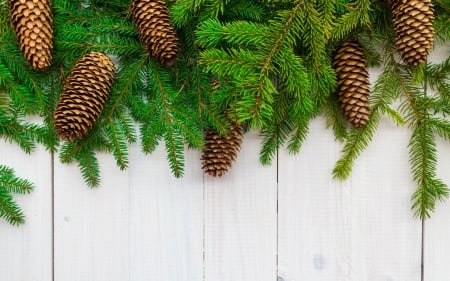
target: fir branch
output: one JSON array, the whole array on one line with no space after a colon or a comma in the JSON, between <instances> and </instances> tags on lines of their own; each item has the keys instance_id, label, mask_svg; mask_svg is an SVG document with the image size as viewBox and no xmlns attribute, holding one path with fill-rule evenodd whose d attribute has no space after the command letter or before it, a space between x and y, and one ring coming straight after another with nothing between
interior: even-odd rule
<instances>
[{"instance_id":1,"label":"fir branch","mask_svg":"<svg viewBox=\"0 0 450 281\"><path fill-rule=\"evenodd\" d=\"M171 10L171 17L173 22L176 27L182 27L186 25L191 21L192 21L195 16L197 16L200 10L205 4L209 0L179 0L172 6Z\"/></svg>"},{"instance_id":2,"label":"fir branch","mask_svg":"<svg viewBox=\"0 0 450 281\"><path fill-rule=\"evenodd\" d=\"M251 1L233 1L226 6L223 17L225 18L236 19L236 18L249 20L254 21L262 21L264 17L265 13L265 9L260 5Z\"/></svg>"},{"instance_id":3,"label":"fir branch","mask_svg":"<svg viewBox=\"0 0 450 281\"><path fill-rule=\"evenodd\" d=\"M289 141L288 148L289 152L294 154L299 152L301 147L301 146L307 137L309 132L309 119L301 118L303 119L299 119L294 122L293 127L294 132L291 137Z\"/></svg>"},{"instance_id":4,"label":"fir branch","mask_svg":"<svg viewBox=\"0 0 450 281\"><path fill-rule=\"evenodd\" d=\"M12 197L11 193L28 194L33 190L33 184L27 180L20 178L15 175L14 170L10 168L0 164L0 217L6 219L10 224L15 225L20 224L24 222L24 217L23 213L18 205L14 201Z\"/></svg>"},{"instance_id":5,"label":"fir branch","mask_svg":"<svg viewBox=\"0 0 450 281\"><path fill-rule=\"evenodd\" d=\"M275 122L269 126L267 126L261 130L261 135L263 139L262 145L259 156L260 162L264 165L270 165L279 148L288 138L291 132L293 127L292 122L287 119L283 119L278 122Z\"/></svg>"},{"instance_id":6,"label":"fir branch","mask_svg":"<svg viewBox=\"0 0 450 281\"><path fill-rule=\"evenodd\" d=\"M37 125L26 123L22 123L13 117L9 117L0 115L0 137L10 142L13 142L19 145L20 148L27 153L31 153L31 152L35 147L35 143L36 139L39 134L41 128Z\"/></svg>"},{"instance_id":7,"label":"fir branch","mask_svg":"<svg viewBox=\"0 0 450 281\"><path fill-rule=\"evenodd\" d=\"M445 140L450 140L450 121L445 119L434 117L429 117L427 121L435 133Z\"/></svg>"},{"instance_id":8,"label":"fir branch","mask_svg":"<svg viewBox=\"0 0 450 281\"><path fill-rule=\"evenodd\" d=\"M449 196L449 190L445 184L440 180L435 178L436 176L437 154L435 141L432 132L433 132L425 118L417 121L409 143L410 151L410 160L413 176L413 178L419 185L416 192L412 196L413 203L412 208L415 212L415 216L422 218L430 218L430 213L434 211L436 200L443 200Z\"/></svg>"},{"instance_id":9,"label":"fir branch","mask_svg":"<svg viewBox=\"0 0 450 281\"><path fill-rule=\"evenodd\" d=\"M121 124L116 120L110 121L106 124L105 129L106 134L110 143L113 155L116 160L117 165L122 171L128 167L128 145L127 138L124 133Z\"/></svg>"},{"instance_id":10,"label":"fir branch","mask_svg":"<svg viewBox=\"0 0 450 281\"><path fill-rule=\"evenodd\" d=\"M337 95L330 95L327 100L324 104L323 107L326 123L327 128L332 128L336 140L342 142L346 139L347 135L347 122L344 117L343 112L341 106L338 101Z\"/></svg>"},{"instance_id":11,"label":"fir branch","mask_svg":"<svg viewBox=\"0 0 450 281\"><path fill-rule=\"evenodd\" d=\"M75 157L78 162L78 166L81 172L82 176L87 184L90 188L98 187L100 183L100 169L99 164L94 152L91 150L87 150L85 149L78 152Z\"/></svg>"},{"instance_id":12,"label":"fir branch","mask_svg":"<svg viewBox=\"0 0 450 281\"><path fill-rule=\"evenodd\" d=\"M29 194L33 189L33 184L29 181L28 180L16 177L13 170L7 167L0 165L0 189L2 189L6 192L10 193L25 194Z\"/></svg>"},{"instance_id":13,"label":"fir branch","mask_svg":"<svg viewBox=\"0 0 450 281\"><path fill-rule=\"evenodd\" d=\"M200 46L207 48L217 47L222 41L238 46L254 47L263 44L267 39L267 35L270 31L270 27L262 24L255 23L244 21L235 21L222 25L218 19L209 19L204 21L203 21L196 32L197 42Z\"/></svg>"},{"instance_id":14,"label":"fir branch","mask_svg":"<svg viewBox=\"0 0 450 281\"><path fill-rule=\"evenodd\" d=\"M351 173L354 161L367 146L372 139L379 125L380 117L381 112L386 111L390 104L398 97L401 92L400 87L399 77L397 72L396 63L393 57L389 57L386 62L385 69L376 82L373 89L371 99L372 108L369 117L369 121L366 126L362 128L352 129L348 135L340 158L337 162L333 170L333 177L342 180L348 178Z\"/></svg>"},{"instance_id":15,"label":"fir branch","mask_svg":"<svg viewBox=\"0 0 450 281\"><path fill-rule=\"evenodd\" d=\"M352 129L348 135L343 149L342 150L340 159L336 163L333 169L332 173L334 178L342 180L346 179L350 176L353 166L354 162L360 154L368 145L372 139L379 125L380 116L378 111L374 110L370 114L368 123L364 127Z\"/></svg>"},{"instance_id":16,"label":"fir branch","mask_svg":"<svg viewBox=\"0 0 450 281\"><path fill-rule=\"evenodd\" d=\"M369 26L370 22L370 16L369 16L371 5L371 0L361 0L359 1L354 1L353 5L349 4L342 5L349 11L337 19L334 31L331 37L331 41L338 42L345 38L356 28L360 26Z\"/></svg>"},{"instance_id":17,"label":"fir branch","mask_svg":"<svg viewBox=\"0 0 450 281\"><path fill-rule=\"evenodd\" d=\"M16 225L24 223L25 219L24 215L19 206L13 200L12 196L4 190L0 188L0 217L4 218L7 221L12 225Z\"/></svg>"}]
</instances>

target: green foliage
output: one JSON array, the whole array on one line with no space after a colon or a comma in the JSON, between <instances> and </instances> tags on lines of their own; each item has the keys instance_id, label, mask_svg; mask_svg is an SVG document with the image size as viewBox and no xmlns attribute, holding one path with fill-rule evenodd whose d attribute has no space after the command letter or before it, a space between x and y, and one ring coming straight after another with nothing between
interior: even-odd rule
<instances>
[{"instance_id":1,"label":"green foliage","mask_svg":"<svg viewBox=\"0 0 450 281\"><path fill-rule=\"evenodd\" d=\"M26 180L16 176L14 170L5 166L0 165L0 216L13 225L24 223L24 215L20 208L17 204L13 199L12 194L27 194L31 192L33 188L33 184Z\"/></svg>"},{"instance_id":2,"label":"green foliage","mask_svg":"<svg viewBox=\"0 0 450 281\"><path fill-rule=\"evenodd\" d=\"M185 162L184 153L186 146L201 150L204 144L202 132L211 127L223 134L228 132L230 120L260 131L263 141L260 153L261 164L269 165L283 145L292 153L298 153L308 135L310 119L324 113L327 126L334 132L336 140L344 142L342 153L333 171L333 177L343 180L350 175L356 159L370 143L379 126L382 115L389 117L397 125L411 127L410 149L412 174L419 187L412 198L415 215L426 218L434 210L435 202L447 197L447 188L436 176L436 157L435 136L450 140L450 122L445 118L450 112L450 58L436 64L428 63L416 68L405 67L397 58L390 12L385 0L329 0L313 1L189 0L167 1L171 18L177 30L181 48L176 65L164 67L150 56L140 41L132 20L129 0L102 1L98 0L53 0L54 28L53 66L41 74L32 71L21 54L9 22L7 1L0 1L0 137L16 144L29 153L40 142L50 151L57 152L62 163L77 163L87 184L92 187L99 186L101 174L96 152L112 153L120 170L129 166L128 145L139 142L143 153L150 154L162 143L165 147L169 166L176 177L183 176ZM59 141L53 126L53 112L67 77L78 59L90 51L101 51L112 57L118 69L111 95L99 119L86 137L72 143ZM331 63L334 51L340 42L350 36L361 42L370 66L382 66L384 70L372 86L370 122L363 128L349 130L336 96L336 75ZM448 0L435 0L436 37L439 42L448 42L450 38L450 4ZM31 115L38 115L43 119L38 125L26 120ZM211 89L211 81L216 79L221 83L218 89ZM403 101L399 109L393 106L399 99ZM13 202L9 196L4 202Z\"/></svg>"}]
</instances>

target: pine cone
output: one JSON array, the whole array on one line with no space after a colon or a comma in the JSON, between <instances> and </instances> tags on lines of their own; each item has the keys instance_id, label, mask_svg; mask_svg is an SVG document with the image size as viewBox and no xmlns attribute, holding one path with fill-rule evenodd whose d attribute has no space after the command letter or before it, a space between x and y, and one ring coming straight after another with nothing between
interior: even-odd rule
<instances>
[{"instance_id":1,"label":"pine cone","mask_svg":"<svg viewBox=\"0 0 450 281\"><path fill-rule=\"evenodd\" d=\"M77 139L81 139L91 129L98 118L109 96L115 76L115 66L109 57L102 53L92 52L87 54L78 61L68 77L64 86L64 90L56 106L56 111L54 112L55 126L56 131L60 138L71 142Z\"/></svg>"},{"instance_id":2,"label":"pine cone","mask_svg":"<svg viewBox=\"0 0 450 281\"><path fill-rule=\"evenodd\" d=\"M216 130L212 129L208 130L205 135L205 145L203 150L201 159L203 164L203 168L204 172L214 177L218 176L220 177L226 173L231 166L236 157L241 145L243 136L243 127L240 125L232 124L228 135L222 137Z\"/></svg>"},{"instance_id":3,"label":"pine cone","mask_svg":"<svg viewBox=\"0 0 450 281\"><path fill-rule=\"evenodd\" d=\"M362 48L358 42L354 40L345 40L335 52L333 62L333 66L336 72L338 84L338 97L344 112L344 114L351 124L356 127L362 127L367 124L369 117L369 99L370 89L368 69L365 56Z\"/></svg>"},{"instance_id":4,"label":"pine cone","mask_svg":"<svg viewBox=\"0 0 450 281\"><path fill-rule=\"evenodd\" d=\"M404 62L409 65L417 65L426 61L429 54L431 52L434 39L434 30L433 26L434 18L434 12L433 5L431 0L390 0L389 2L393 18L393 25L396 38L396 44L400 54Z\"/></svg>"},{"instance_id":5,"label":"pine cone","mask_svg":"<svg viewBox=\"0 0 450 281\"><path fill-rule=\"evenodd\" d=\"M9 10L11 18L11 23L13 27L14 31L18 38L18 41L21 51L30 65L35 70L44 70L51 65L53 44L53 32L52 21L51 0L9 0Z\"/></svg>"},{"instance_id":6,"label":"pine cone","mask_svg":"<svg viewBox=\"0 0 450 281\"><path fill-rule=\"evenodd\" d=\"M168 66L172 65L176 62L177 54L179 49L178 42L178 38L174 28L171 23L168 10L164 0L134 0L132 5L133 21L139 33L139 38L145 45L145 46L152 56L159 60L161 64Z\"/></svg>"}]
</instances>

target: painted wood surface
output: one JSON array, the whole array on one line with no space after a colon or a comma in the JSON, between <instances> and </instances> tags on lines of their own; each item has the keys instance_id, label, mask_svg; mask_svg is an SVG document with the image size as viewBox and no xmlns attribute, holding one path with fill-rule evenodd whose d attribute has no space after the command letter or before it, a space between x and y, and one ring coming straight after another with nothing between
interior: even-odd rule
<instances>
[{"instance_id":1,"label":"painted wood surface","mask_svg":"<svg viewBox=\"0 0 450 281\"><path fill-rule=\"evenodd\" d=\"M61 164L55 159L55 220L55 280L76 281L83 281L94 280L99 281L128 280L130 265L129 229L130 221L130 182L129 170L122 172L115 166L115 162L112 156L100 155L101 159L100 163L101 167L102 181L98 188L90 189L84 183L77 166Z\"/></svg>"},{"instance_id":2,"label":"painted wood surface","mask_svg":"<svg viewBox=\"0 0 450 281\"><path fill-rule=\"evenodd\" d=\"M200 152L189 151L186 154L186 170L183 178L179 179L174 178L171 173L165 157L165 152L162 146L152 155L144 156L135 145L131 150L130 183L130 251L130 278L125 280L159 280L198 281L203 280L203 178L199 160Z\"/></svg>"},{"instance_id":3,"label":"painted wood surface","mask_svg":"<svg viewBox=\"0 0 450 281\"><path fill-rule=\"evenodd\" d=\"M362 154L356 164L351 178L343 182L332 180L331 173L334 164L339 156L340 146L336 144L331 133L327 132L323 120L320 118L312 122L310 137L298 156L290 156L282 149L279 158L279 271L280 280L290 281L301 280L371 280L394 281L409 280L416 281L420 280L421 248L421 222L412 218L409 200L415 185L410 181L407 145L408 141L408 131L395 128L387 122L383 122L385 129L377 134L369 148Z\"/></svg>"},{"instance_id":4,"label":"painted wood surface","mask_svg":"<svg viewBox=\"0 0 450 281\"><path fill-rule=\"evenodd\" d=\"M17 197L27 216L27 224L14 228L4 222L0 223L1 246L0 265L2 273L11 281L34 280L118 280L160 280L165 281L186 280L249 280L277 280L281 281L316 280L419 281L421 272L421 221L413 219L410 207L410 197L416 186L410 179L407 146L410 130L396 128L389 120L382 120L382 127L367 150L361 155L349 180L342 182L331 179L331 171L341 148L327 129L321 117L312 122L310 135L299 155L289 155L283 148L272 166L263 167L258 162L260 139L255 133L247 133L240 155L230 173L217 180L202 174L199 152L188 151L186 155L187 168L184 178L176 179L170 174L162 146L152 155L143 155L136 144L131 147L129 170L119 171L110 155L99 155L103 182L99 188L91 189L85 185L76 165L64 165L55 160L54 207L54 234L52 230L51 157L41 149L30 158L14 146L1 144L3 163L15 168L19 176L26 177L36 183L36 190L30 195ZM425 225L425 280L447 280L450 276L446 263L450 250L449 203L437 205L436 214ZM441 143L439 175L450 183L448 172L450 145Z\"/></svg>"},{"instance_id":5,"label":"painted wood surface","mask_svg":"<svg viewBox=\"0 0 450 281\"><path fill-rule=\"evenodd\" d=\"M212 178L205 175L205 281L214 281L218 280L225 281L245 280L252 281L271 281L276 280L277 269L276 265L277 253L277 176L276 163L269 167L263 167L258 161L260 141L255 133L247 133L244 138L242 147L237 160L231 171L221 178Z\"/></svg>"},{"instance_id":6,"label":"painted wood surface","mask_svg":"<svg viewBox=\"0 0 450 281\"><path fill-rule=\"evenodd\" d=\"M450 280L450 269L449 265L450 255L450 202L437 203L435 214L425 222L424 241L424 276L426 281L431 280ZM450 143L441 139L437 139L438 157L438 169L437 173L439 178L443 179L445 183L450 184ZM430 61L438 62L441 57L446 56L450 53L450 46L437 48L430 56Z\"/></svg>"},{"instance_id":7,"label":"painted wood surface","mask_svg":"<svg viewBox=\"0 0 450 281\"><path fill-rule=\"evenodd\" d=\"M34 183L34 190L31 194L23 195L14 195L14 199L19 204L26 216L26 224L18 226L11 226L1 218L0 223L0 280L11 281L52 281L52 195L51 156L41 147L36 148L30 155L26 154L15 145L0 141L0 164L8 166L14 169L18 177L25 178Z\"/></svg>"},{"instance_id":8,"label":"painted wood surface","mask_svg":"<svg viewBox=\"0 0 450 281\"><path fill-rule=\"evenodd\" d=\"M102 177L101 186L92 190L86 186L76 165L63 165L40 147L29 156L13 145L0 142L0 163L13 167L18 175L35 183L35 190L29 195L15 197L27 216L26 224L15 228L0 220L0 281L236 281L420 281L422 261L424 281L450 280L450 201L438 203L431 219L425 221L423 231L421 221L413 218L410 199L417 185L411 179L408 151L409 129L396 127L390 120L383 119L373 141L356 162L351 177L343 182L332 179L331 172L342 147L325 127L323 117L311 122L310 134L298 155L290 155L282 148L271 166L264 167L259 164L260 139L255 132L247 133L239 156L231 171L220 179L212 178L202 173L199 152L186 150L186 170L183 179L176 179L170 174L163 145L152 155L142 155L138 143L130 146L130 168L121 172L110 155L99 154ZM450 184L450 143L439 140L438 176ZM435 60L448 52L448 48L441 48L430 57Z\"/></svg>"}]
</instances>

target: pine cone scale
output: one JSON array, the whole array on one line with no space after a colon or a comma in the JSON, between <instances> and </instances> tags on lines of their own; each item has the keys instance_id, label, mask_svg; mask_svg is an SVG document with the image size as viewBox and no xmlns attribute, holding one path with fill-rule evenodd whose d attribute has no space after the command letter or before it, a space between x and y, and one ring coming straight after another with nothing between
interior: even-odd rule
<instances>
[{"instance_id":1,"label":"pine cone scale","mask_svg":"<svg viewBox=\"0 0 450 281\"><path fill-rule=\"evenodd\" d=\"M201 159L203 163L202 168L204 172L212 176L216 176L220 177L227 172L235 160L240 149L240 146L242 142L243 132L243 126L232 123L229 134L225 136L221 136L216 130L212 129L208 130L205 134L205 145L203 150Z\"/></svg>"},{"instance_id":2,"label":"pine cone scale","mask_svg":"<svg viewBox=\"0 0 450 281\"><path fill-rule=\"evenodd\" d=\"M336 51L333 60L333 66L335 70L338 83L338 99L341 104L344 114L351 124L356 127L361 127L367 124L369 117L369 94L370 92L368 66L367 68L366 59L362 48L356 40L345 40Z\"/></svg>"},{"instance_id":3,"label":"pine cone scale","mask_svg":"<svg viewBox=\"0 0 450 281\"><path fill-rule=\"evenodd\" d=\"M71 141L81 138L86 135L96 122L110 94L115 74L115 68L113 63L109 57L102 53L95 52L91 52L78 61L68 77L64 86L64 91L61 96L54 114L55 120L55 128L60 138L64 140Z\"/></svg>"},{"instance_id":4,"label":"pine cone scale","mask_svg":"<svg viewBox=\"0 0 450 281\"><path fill-rule=\"evenodd\" d=\"M434 8L431 0L411 0L407 1L401 0L391 0L389 3L392 13L394 30L396 38L396 44L400 54L404 62L409 65L417 65L426 61L432 48L435 32L433 27L434 17Z\"/></svg>"},{"instance_id":5,"label":"pine cone scale","mask_svg":"<svg viewBox=\"0 0 450 281\"><path fill-rule=\"evenodd\" d=\"M170 66L175 63L179 49L178 42L178 38L174 28L171 23L168 10L164 0L134 0L132 5L133 17L133 21L139 32L139 38L144 44L146 48L154 58L155 57L162 65Z\"/></svg>"},{"instance_id":6,"label":"pine cone scale","mask_svg":"<svg viewBox=\"0 0 450 281\"><path fill-rule=\"evenodd\" d=\"M53 24L50 0L27 0L17 1L9 0L9 10L11 18L11 23L18 40L19 46L22 53L30 65L35 70L44 70L51 65L53 45L53 31L52 22Z\"/></svg>"}]
</instances>

